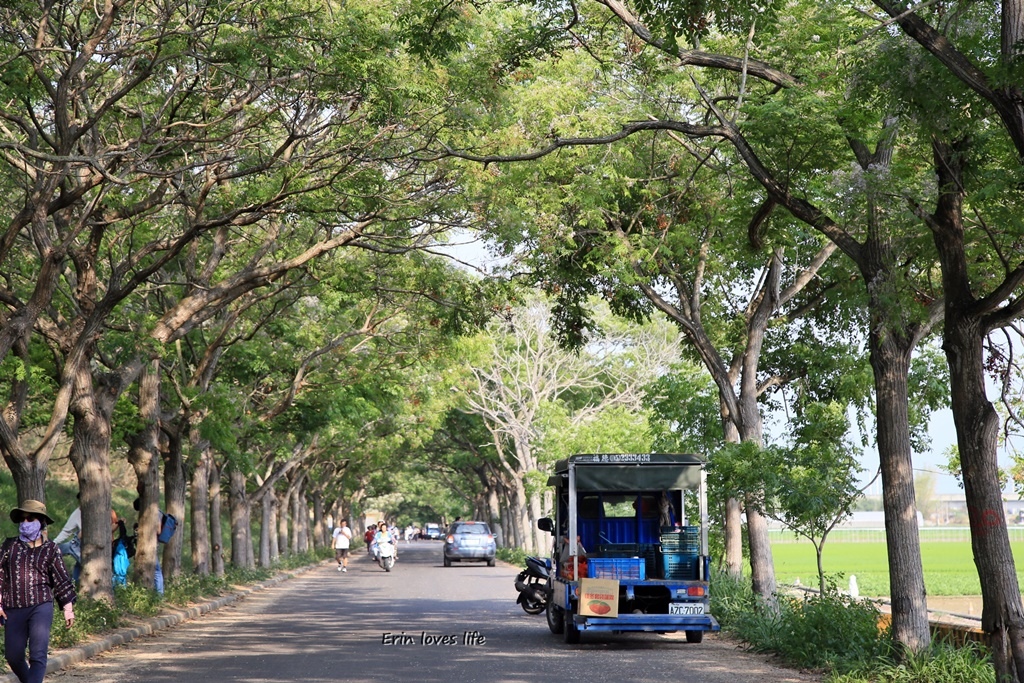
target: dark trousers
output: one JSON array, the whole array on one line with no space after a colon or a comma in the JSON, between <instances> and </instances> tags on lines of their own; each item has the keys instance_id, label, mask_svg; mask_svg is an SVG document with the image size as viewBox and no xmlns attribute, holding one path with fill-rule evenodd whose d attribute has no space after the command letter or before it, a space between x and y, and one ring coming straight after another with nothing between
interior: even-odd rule
<instances>
[{"instance_id":1,"label":"dark trousers","mask_svg":"<svg viewBox=\"0 0 1024 683\"><path fill-rule=\"evenodd\" d=\"M53 619L54 607L52 601L26 608L6 609L7 619L4 636L6 659L11 669L22 683L42 683L46 672L48 643ZM29 651L28 663L26 661L26 645Z\"/></svg>"}]
</instances>

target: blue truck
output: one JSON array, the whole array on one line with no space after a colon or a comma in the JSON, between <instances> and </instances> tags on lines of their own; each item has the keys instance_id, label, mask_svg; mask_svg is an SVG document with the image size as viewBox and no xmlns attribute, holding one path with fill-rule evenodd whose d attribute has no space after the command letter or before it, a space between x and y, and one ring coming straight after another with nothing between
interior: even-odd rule
<instances>
[{"instance_id":1,"label":"blue truck","mask_svg":"<svg viewBox=\"0 0 1024 683\"><path fill-rule=\"evenodd\" d=\"M548 484L554 488L555 517L540 519L537 527L554 535L546 615L549 629L570 644L579 643L583 632L684 632L688 643L701 643L704 633L721 628L709 610L709 570L705 460L695 454L577 454L557 463ZM688 520L685 510L696 511L696 517Z\"/></svg>"}]
</instances>

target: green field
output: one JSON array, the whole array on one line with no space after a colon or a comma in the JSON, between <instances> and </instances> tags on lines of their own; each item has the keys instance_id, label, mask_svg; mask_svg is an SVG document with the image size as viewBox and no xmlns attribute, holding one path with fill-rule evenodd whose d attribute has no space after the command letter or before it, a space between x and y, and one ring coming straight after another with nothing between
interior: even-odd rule
<instances>
[{"instance_id":1,"label":"green field","mask_svg":"<svg viewBox=\"0 0 1024 683\"><path fill-rule=\"evenodd\" d=\"M888 562L884 541L868 542L826 542L823 553L823 563L826 576L834 576L839 589L847 589L850 574L856 576L861 595L873 597L889 595ZM931 596L963 596L980 595L980 586L969 542L935 542L923 541L921 547L927 594ZM780 583L793 583L797 578L803 586L817 587L817 573L814 547L808 542L773 543L772 547L777 579ZM1024 541L1011 541L1020 582L1024 578L1022 559L1024 555Z\"/></svg>"}]
</instances>

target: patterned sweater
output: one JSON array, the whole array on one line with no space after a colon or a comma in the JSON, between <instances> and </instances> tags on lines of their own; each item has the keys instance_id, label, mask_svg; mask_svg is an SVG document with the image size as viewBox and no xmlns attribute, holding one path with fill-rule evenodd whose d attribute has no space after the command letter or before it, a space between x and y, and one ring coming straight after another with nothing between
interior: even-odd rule
<instances>
[{"instance_id":1,"label":"patterned sweater","mask_svg":"<svg viewBox=\"0 0 1024 683\"><path fill-rule=\"evenodd\" d=\"M56 600L61 608L75 600L76 594L73 582L63 562L59 548L53 542L47 541L37 547L31 547L17 538L8 538L0 548L0 604L5 609L29 607Z\"/></svg>"}]
</instances>

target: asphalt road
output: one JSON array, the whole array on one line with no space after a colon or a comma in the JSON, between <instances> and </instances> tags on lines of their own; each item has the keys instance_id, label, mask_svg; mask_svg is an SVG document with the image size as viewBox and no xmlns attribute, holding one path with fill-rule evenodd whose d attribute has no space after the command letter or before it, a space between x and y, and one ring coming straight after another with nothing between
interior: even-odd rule
<instances>
[{"instance_id":1,"label":"asphalt road","mask_svg":"<svg viewBox=\"0 0 1024 683\"><path fill-rule=\"evenodd\" d=\"M528 616L517 605L513 581L518 568L469 563L443 568L440 543L424 541L401 545L399 561L391 574L380 569L361 551L351 561L347 574L327 564L196 619L143 638L47 677L47 681L83 683L167 683L172 681L319 682L464 682L613 681L705 683L810 683L819 677L778 667L769 658L746 652L727 639L709 634L701 644L687 644L682 635L632 634L583 634L583 644L571 647L549 632L543 616Z\"/></svg>"}]
</instances>

